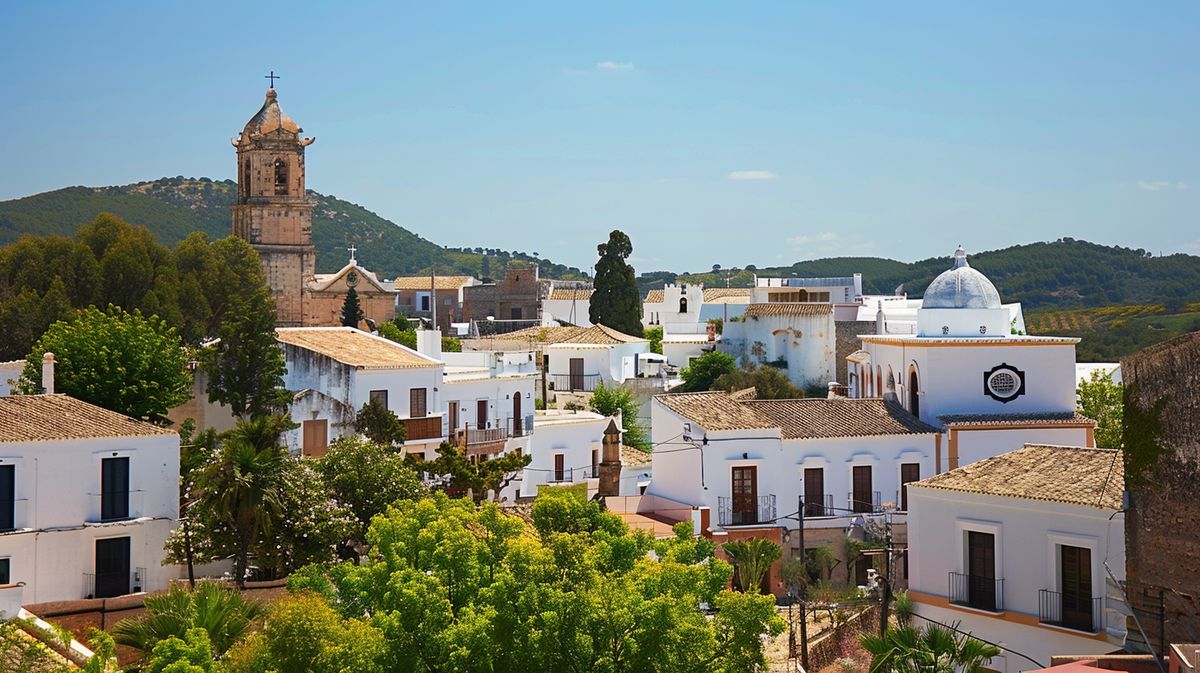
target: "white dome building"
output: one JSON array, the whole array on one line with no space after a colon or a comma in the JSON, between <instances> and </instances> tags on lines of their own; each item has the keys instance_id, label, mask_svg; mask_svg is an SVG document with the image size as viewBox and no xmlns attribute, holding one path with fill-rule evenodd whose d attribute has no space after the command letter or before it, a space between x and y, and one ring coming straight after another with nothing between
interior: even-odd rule
<instances>
[{"instance_id":1,"label":"white dome building","mask_svg":"<svg viewBox=\"0 0 1200 673\"><path fill-rule=\"evenodd\" d=\"M961 246L955 250L953 266L934 279L926 290L918 313L917 332L919 336L987 337L1008 334L1012 331L1009 310L1003 307L996 286L983 274L969 266L965 252Z\"/></svg>"}]
</instances>

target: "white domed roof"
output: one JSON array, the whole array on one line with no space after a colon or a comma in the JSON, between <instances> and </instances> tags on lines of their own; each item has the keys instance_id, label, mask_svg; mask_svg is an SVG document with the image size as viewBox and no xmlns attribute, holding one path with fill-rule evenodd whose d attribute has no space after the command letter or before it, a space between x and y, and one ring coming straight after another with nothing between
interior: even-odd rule
<instances>
[{"instance_id":1,"label":"white domed roof","mask_svg":"<svg viewBox=\"0 0 1200 673\"><path fill-rule=\"evenodd\" d=\"M1000 296L993 283L983 274L969 266L964 249L960 247L954 252L954 262L952 268L942 273L931 282L923 295L922 308L949 308L994 309L1001 308Z\"/></svg>"}]
</instances>

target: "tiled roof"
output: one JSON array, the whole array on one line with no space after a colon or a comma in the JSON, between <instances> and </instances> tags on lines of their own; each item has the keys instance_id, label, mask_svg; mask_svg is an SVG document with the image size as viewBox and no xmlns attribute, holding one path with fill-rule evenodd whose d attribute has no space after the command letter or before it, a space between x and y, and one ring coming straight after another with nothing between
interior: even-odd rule
<instances>
[{"instance_id":1,"label":"tiled roof","mask_svg":"<svg viewBox=\"0 0 1200 673\"><path fill-rule=\"evenodd\" d=\"M565 339L584 331L589 328L575 326L535 326L496 335L490 338L505 340L526 340L548 344L560 343Z\"/></svg>"},{"instance_id":2,"label":"tiled roof","mask_svg":"<svg viewBox=\"0 0 1200 673\"><path fill-rule=\"evenodd\" d=\"M754 387L749 387L743 389L730 392L730 397L738 401L744 401L755 400L757 397L757 389Z\"/></svg>"},{"instance_id":3,"label":"tiled roof","mask_svg":"<svg viewBox=\"0 0 1200 673\"><path fill-rule=\"evenodd\" d=\"M593 289L576 289L553 287L549 294L548 299L553 300L568 300L588 301L593 293Z\"/></svg>"},{"instance_id":4,"label":"tiled roof","mask_svg":"<svg viewBox=\"0 0 1200 673\"><path fill-rule=\"evenodd\" d=\"M1095 421L1075 412L1064 412L1019 413L1011 414L960 414L939 416L938 420L945 425L967 426L974 425L1018 425L1037 424L1068 425L1091 424Z\"/></svg>"},{"instance_id":5,"label":"tiled roof","mask_svg":"<svg viewBox=\"0 0 1200 673\"><path fill-rule=\"evenodd\" d=\"M362 368L417 368L442 366L440 362L424 356L399 344L350 327L314 327L310 328L280 328L276 330L277 341L315 352L347 365Z\"/></svg>"},{"instance_id":6,"label":"tiled roof","mask_svg":"<svg viewBox=\"0 0 1200 673\"><path fill-rule=\"evenodd\" d=\"M750 405L741 403L725 392L701 392L699 393L681 393L661 395L654 397L667 408L711 431L779 428L779 423L764 415L759 413Z\"/></svg>"},{"instance_id":7,"label":"tiled roof","mask_svg":"<svg viewBox=\"0 0 1200 673\"><path fill-rule=\"evenodd\" d=\"M595 325L556 342L558 343L569 344L613 345L627 343L647 343L646 339L625 334L603 325Z\"/></svg>"},{"instance_id":8,"label":"tiled roof","mask_svg":"<svg viewBox=\"0 0 1200 673\"><path fill-rule=\"evenodd\" d=\"M705 288L703 296L704 303L748 303L751 292L751 288Z\"/></svg>"},{"instance_id":9,"label":"tiled roof","mask_svg":"<svg viewBox=\"0 0 1200 673\"><path fill-rule=\"evenodd\" d=\"M657 303L662 304L665 300L665 293L663 289L653 289L648 291L647 295L644 301L646 303Z\"/></svg>"},{"instance_id":10,"label":"tiled roof","mask_svg":"<svg viewBox=\"0 0 1200 673\"><path fill-rule=\"evenodd\" d=\"M832 304L826 303L784 303L760 303L750 304L746 307L744 315L748 317L806 316L828 315L832 313Z\"/></svg>"},{"instance_id":11,"label":"tiled roof","mask_svg":"<svg viewBox=\"0 0 1200 673\"><path fill-rule=\"evenodd\" d=\"M643 451L634 447L623 445L620 452L621 464L625 466L636 467L652 464L652 453Z\"/></svg>"},{"instance_id":12,"label":"tiled roof","mask_svg":"<svg viewBox=\"0 0 1200 673\"><path fill-rule=\"evenodd\" d=\"M909 485L952 491L1072 504L1117 510L1121 509L1124 486L1123 462L1119 451L1110 449L1038 445L1031 444L1017 450L970 464Z\"/></svg>"},{"instance_id":13,"label":"tiled roof","mask_svg":"<svg viewBox=\"0 0 1200 673\"><path fill-rule=\"evenodd\" d=\"M393 285L396 290L417 290L430 291L430 276L400 276L393 281ZM472 284L473 278L469 276L436 276L436 282L435 286L437 290L457 290L464 286Z\"/></svg>"},{"instance_id":14,"label":"tiled roof","mask_svg":"<svg viewBox=\"0 0 1200 673\"><path fill-rule=\"evenodd\" d=\"M939 429L921 421L896 403L879 399L809 398L784 400L756 400L745 402L762 415L772 419L782 430L784 439L803 439L939 433Z\"/></svg>"},{"instance_id":15,"label":"tiled roof","mask_svg":"<svg viewBox=\"0 0 1200 673\"><path fill-rule=\"evenodd\" d=\"M20 395L0 397L0 442L20 442L163 435L175 435L174 431L128 417L120 414L65 395Z\"/></svg>"}]
</instances>

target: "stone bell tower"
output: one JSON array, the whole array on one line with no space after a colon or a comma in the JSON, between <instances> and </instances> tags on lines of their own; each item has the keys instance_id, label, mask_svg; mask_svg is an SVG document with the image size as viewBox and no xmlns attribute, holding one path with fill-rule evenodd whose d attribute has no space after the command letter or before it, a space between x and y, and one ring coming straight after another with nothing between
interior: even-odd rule
<instances>
[{"instance_id":1,"label":"stone bell tower","mask_svg":"<svg viewBox=\"0 0 1200 673\"><path fill-rule=\"evenodd\" d=\"M601 461L599 465L599 472L598 495L605 496L619 496L622 463L620 458L621 440L621 430L614 419L610 419L610 422L603 435Z\"/></svg>"},{"instance_id":2,"label":"stone bell tower","mask_svg":"<svg viewBox=\"0 0 1200 673\"><path fill-rule=\"evenodd\" d=\"M272 87L267 90L264 104L232 142L237 152L238 187L236 204L232 206L234 234L250 243L259 253L277 313L277 326L300 326L304 324L310 284L316 271L316 257L312 239L312 204L306 199L304 151L316 138L301 138L302 129L289 117L283 114L278 103L276 90Z\"/></svg>"}]
</instances>

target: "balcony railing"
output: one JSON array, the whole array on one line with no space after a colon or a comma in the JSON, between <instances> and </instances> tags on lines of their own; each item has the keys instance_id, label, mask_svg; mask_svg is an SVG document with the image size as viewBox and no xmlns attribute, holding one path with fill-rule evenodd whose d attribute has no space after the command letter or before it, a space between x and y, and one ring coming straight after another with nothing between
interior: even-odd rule
<instances>
[{"instance_id":1,"label":"balcony railing","mask_svg":"<svg viewBox=\"0 0 1200 673\"><path fill-rule=\"evenodd\" d=\"M881 492L877 491L873 491L869 503L865 498L856 498L854 492L848 493L847 500L847 509L859 513L877 513L882 511L882 505Z\"/></svg>"},{"instance_id":2,"label":"balcony railing","mask_svg":"<svg viewBox=\"0 0 1200 673\"><path fill-rule=\"evenodd\" d=\"M415 440L434 439L444 437L443 428L443 417L439 415L422 417L400 419L405 426L406 430L406 440L410 441Z\"/></svg>"},{"instance_id":3,"label":"balcony railing","mask_svg":"<svg viewBox=\"0 0 1200 673\"><path fill-rule=\"evenodd\" d=\"M719 525L724 526L753 525L773 521L776 517L776 504L774 495L765 495L754 498L736 498L723 496L718 498L718 517Z\"/></svg>"},{"instance_id":4,"label":"balcony railing","mask_svg":"<svg viewBox=\"0 0 1200 673\"><path fill-rule=\"evenodd\" d=\"M600 376L597 372L596 374L548 374L549 382L554 390L558 391L577 392L593 392L600 380Z\"/></svg>"},{"instance_id":5,"label":"balcony railing","mask_svg":"<svg viewBox=\"0 0 1200 673\"><path fill-rule=\"evenodd\" d=\"M16 500L0 501L0 532L4 532L24 528L28 526L28 518L27 514L28 504L28 499L14 499Z\"/></svg>"},{"instance_id":6,"label":"balcony railing","mask_svg":"<svg viewBox=\"0 0 1200 673\"><path fill-rule=\"evenodd\" d=\"M90 504L88 518L85 520L89 523L105 523L132 519L142 516L142 507L144 491L138 490L89 494Z\"/></svg>"},{"instance_id":7,"label":"balcony railing","mask_svg":"<svg viewBox=\"0 0 1200 673\"><path fill-rule=\"evenodd\" d=\"M572 483L576 478L581 479L585 479L587 470L580 468L569 468L565 467L560 470L551 470L549 474L548 483Z\"/></svg>"},{"instance_id":8,"label":"balcony railing","mask_svg":"<svg viewBox=\"0 0 1200 673\"><path fill-rule=\"evenodd\" d=\"M109 598L143 591L146 574L145 568L138 567L132 569L131 573L83 573L84 597L88 599L97 598Z\"/></svg>"},{"instance_id":9,"label":"balcony railing","mask_svg":"<svg viewBox=\"0 0 1200 673\"><path fill-rule=\"evenodd\" d=\"M804 513L805 517L813 517L836 516L836 513L833 508L833 498L832 494L827 494L822 496L815 496L811 499L806 497L804 503Z\"/></svg>"},{"instance_id":10,"label":"balcony railing","mask_svg":"<svg viewBox=\"0 0 1200 673\"><path fill-rule=\"evenodd\" d=\"M534 416L531 414L523 417L510 417L506 419L506 423L510 437L521 437L530 435L533 431Z\"/></svg>"},{"instance_id":11,"label":"balcony railing","mask_svg":"<svg viewBox=\"0 0 1200 673\"><path fill-rule=\"evenodd\" d=\"M949 572L949 599L950 603L992 612L1000 612L1004 610L1003 601L1003 579Z\"/></svg>"},{"instance_id":12,"label":"balcony railing","mask_svg":"<svg viewBox=\"0 0 1200 673\"><path fill-rule=\"evenodd\" d=\"M506 440L508 436L508 432L507 427L503 426L496 427L491 423L485 423L485 427L473 427L468 423L465 429L465 439L468 446L483 444L500 442Z\"/></svg>"},{"instance_id":13,"label":"balcony railing","mask_svg":"<svg viewBox=\"0 0 1200 673\"><path fill-rule=\"evenodd\" d=\"M1039 593L1039 623L1095 634L1101 630L1102 608L1102 598L1098 597L1092 598L1042 589Z\"/></svg>"}]
</instances>

